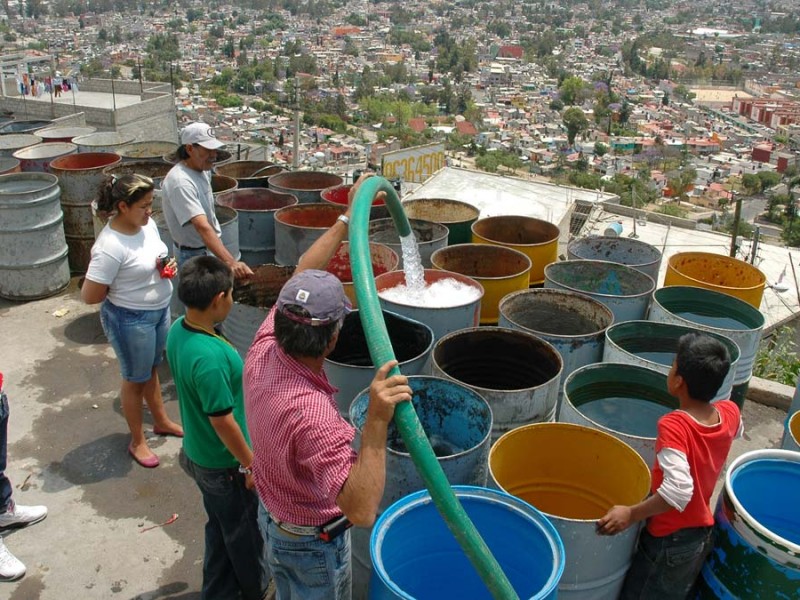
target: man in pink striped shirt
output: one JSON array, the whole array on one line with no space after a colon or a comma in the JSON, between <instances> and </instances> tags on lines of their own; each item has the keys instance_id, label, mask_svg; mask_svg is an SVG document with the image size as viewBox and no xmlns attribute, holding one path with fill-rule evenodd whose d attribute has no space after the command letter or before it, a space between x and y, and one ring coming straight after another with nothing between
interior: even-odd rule
<instances>
[{"instance_id":1,"label":"man in pink striped shirt","mask_svg":"<svg viewBox=\"0 0 800 600\"><path fill-rule=\"evenodd\" d=\"M339 279L323 270L348 232L349 210L301 257L294 276L284 286L275 305L260 328L246 358L244 378L247 423L253 447L252 471L262 506L259 522L265 540L278 600L349 600L351 596L350 525L372 526L385 485L385 454L387 429L397 403L411 399L411 390L404 375L387 376L395 360L380 367L370 387L370 404L358 454L351 448L356 430L340 416L333 396L336 391L323 372L323 361L336 345L341 324L350 306ZM350 201L355 193L356 187L350 191Z\"/></svg>"}]
</instances>

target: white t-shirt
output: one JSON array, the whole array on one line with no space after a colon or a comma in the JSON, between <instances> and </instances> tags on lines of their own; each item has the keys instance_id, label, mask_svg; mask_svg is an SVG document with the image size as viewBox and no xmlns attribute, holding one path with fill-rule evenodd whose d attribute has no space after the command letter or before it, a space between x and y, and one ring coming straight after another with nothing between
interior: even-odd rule
<instances>
[{"instance_id":1,"label":"white t-shirt","mask_svg":"<svg viewBox=\"0 0 800 600\"><path fill-rule=\"evenodd\" d=\"M210 180L210 172L197 171L186 166L183 162L179 162L168 173L161 184L162 196L162 208L167 226L174 243L187 247L198 248L206 245L191 222L192 218L204 214L220 238L222 229L215 214L213 195Z\"/></svg>"},{"instance_id":2,"label":"white t-shirt","mask_svg":"<svg viewBox=\"0 0 800 600\"><path fill-rule=\"evenodd\" d=\"M158 255L167 254L167 247L161 239L154 221L150 218L137 234L127 235L110 228L111 220L102 230L91 250L91 258L86 277L90 281L109 286L108 300L117 306L134 310L156 310L166 308L170 303L173 285L169 279L162 279L156 265Z\"/></svg>"}]
</instances>

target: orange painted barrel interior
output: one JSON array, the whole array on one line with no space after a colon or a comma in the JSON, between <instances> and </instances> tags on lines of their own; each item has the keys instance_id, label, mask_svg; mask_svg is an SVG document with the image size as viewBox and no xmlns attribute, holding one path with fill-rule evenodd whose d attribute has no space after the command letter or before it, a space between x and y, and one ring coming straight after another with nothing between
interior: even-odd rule
<instances>
[{"instance_id":1,"label":"orange painted barrel interior","mask_svg":"<svg viewBox=\"0 0 800 600\"><path fill-rule=\"evenodd\" d=\"M342 206L337 206L325 203L313 203L309 204L301 204L279 210L276 214L276 219L283 223L300 227L319 228L329 228L335 223L338 217L346 212L346 208Z\"/></svg>"}]
</instances>

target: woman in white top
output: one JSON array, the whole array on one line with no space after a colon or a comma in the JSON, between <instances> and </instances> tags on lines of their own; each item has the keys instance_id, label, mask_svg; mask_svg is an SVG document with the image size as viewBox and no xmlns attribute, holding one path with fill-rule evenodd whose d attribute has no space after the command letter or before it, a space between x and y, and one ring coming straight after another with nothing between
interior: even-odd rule
<instances>
[{"instance_id":1,"label":"woman in white top","mask_svg":"<svg viewBox=\"0 0 800 600\"><path fill-rule=\"evenodd\" d=\"M92 246L91 259L81 291L81 298L88 304L102 303L100 315L103 329L119 360L122 378L121 395L122 409L132 435L128 450L132 458L143 467L152 468L158 466L160 460L148 447L143 430L143 399L147 404L153 416L155 434L183 437L183 428L169 418L164 408L157 368L162 361L170 319L169 307L172 290L170 278L174 273L175 265L173 260L164 265L162 260L167 254L167 246L161 241L156 225L151 219L154 185L151 179L137 174L109 178L102 186L97 203L97 211L113 215Z\"/></svg>"}]
</instances>

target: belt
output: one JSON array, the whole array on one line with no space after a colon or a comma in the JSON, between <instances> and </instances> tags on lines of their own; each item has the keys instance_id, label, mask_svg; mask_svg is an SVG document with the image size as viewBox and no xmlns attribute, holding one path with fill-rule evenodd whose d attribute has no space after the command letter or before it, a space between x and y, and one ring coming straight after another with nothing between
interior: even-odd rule
<instances>
[{"instance_id":1,"label":"belt","mask_svg":"<svg viewBox=\"0 0 800 600\"><path fill-rule=\"evenodd\" d=\"M199 250L205 250L206 246L195 247L180 245L182 244L175 243L175 246L182 250L190 251Z\"/></svg>"},{"instance_id":2,"label":"belt","mask_svg":"<svg viewBox=\"0 0 800 600\"><path fill-rule=\"evenodd\" d=\"M321 526L301 526L283 522L273 519L275 523L278 527L286 532L296 535L303 536L315 536L319 534L321 530Z\"/></svg>"}]
</instances>

